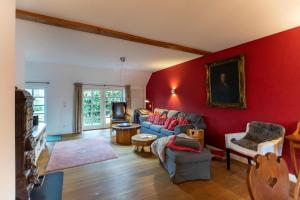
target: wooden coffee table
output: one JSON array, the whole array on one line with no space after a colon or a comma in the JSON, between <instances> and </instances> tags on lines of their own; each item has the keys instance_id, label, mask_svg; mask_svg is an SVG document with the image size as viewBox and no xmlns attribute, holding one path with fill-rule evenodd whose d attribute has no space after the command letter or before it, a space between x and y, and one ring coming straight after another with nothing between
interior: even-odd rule
<instances>
[{"instance_id":1,"label":"wooden coffee table","mask_svg":"<svg viewBox=\"0 0 300 200\"><path fill-rule=\"evenodd\" d=\"M148 134L139 134L135 135L131 137L131 141L132 145L135 145L135 151L141 152L139 151L144 151L144 147L149 146L150 148L150 153L151 151L151 145L157 138L157 136L156 135Z\"/></svg>"},{"instance_id":2,"label":"wooden coffee table","mask_svg":"<svg viewBox=\"0 0 300 200\"><path fill-rule=\"evenodd\" d=\"M130 123L130 126L125 126L127 127L121 126L120 125L120 124L113 125L112 128L112 129L116 131L116 143L120 144L129 145L131 144L131 137L137 134L137 130L142 126L138 125L140 124Z\"/></svg>"}]
</instances>

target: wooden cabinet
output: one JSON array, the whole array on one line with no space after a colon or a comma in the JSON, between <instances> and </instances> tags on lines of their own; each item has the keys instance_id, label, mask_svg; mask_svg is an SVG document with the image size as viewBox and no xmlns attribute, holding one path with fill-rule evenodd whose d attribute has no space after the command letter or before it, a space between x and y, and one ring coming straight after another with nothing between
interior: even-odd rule
<instances>
[{"instance_id":1,"label":"wooden cabinet","mask_svg":"<svg viewBox=\"0 0 300 200\"><path fill-rule=\"evenodd\" d=\"M35 153L34 149L36 145L36 141L32 135L33 123L33 99L31 95L27 91L23 90L16 89L15 94L15 144L16 184L16 199L21 200L26 200L30 198L30 193L34 187L35 184L38 184L38 170L34 163L35 161Z\"/></svg>"},{"instance_id":2,"label":"wooden cabinet","mask_svg":"<svg viewBox=\"0 0 300 200\"><path fill-rule=\"evenodd\" d=\"M204 145L204 130L202 129L188 129L187 131L187 135L196 139L199 140L200 144L203 145Z\"/></svg>"},{"instance_id":3,"label":"wooden cabinet","mask_svg":"<svg viewBox=\"0 0 300 200\"><path fill-rule=\"evenodd\" d=\"M45 148L46 144L46 124L44 123L39 123L38 125L33 127L33 131L32 134L34 141L35 145L36 144L34 148L35 155L34 158L34 163L37 164L37 161L43 149Z\"/></svg>"}]
</instances>

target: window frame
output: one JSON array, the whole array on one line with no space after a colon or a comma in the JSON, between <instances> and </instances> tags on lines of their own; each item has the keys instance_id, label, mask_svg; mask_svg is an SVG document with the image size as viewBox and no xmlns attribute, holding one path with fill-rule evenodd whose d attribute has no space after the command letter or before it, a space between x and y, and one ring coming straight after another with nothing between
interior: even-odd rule
<instances>
[{"instance_id":1,"label":"window frame","mask_svg":"<svg viewBox=\"0 0 300 200\"><path fill-rule=\"evenodd\" d=\"M37 98L44 98L44 122L39 121L39 123L43 123L47 124L48 120L48 85L50 84L44 83L25 83L25 90L29 89L32 90L32 96L34 99ZM37 90L38 89L43 89L44 91L44 97L35 97L34 94L33 90ZM43 113L32 113L38 115Z\"/></svg>"}]
</instances>

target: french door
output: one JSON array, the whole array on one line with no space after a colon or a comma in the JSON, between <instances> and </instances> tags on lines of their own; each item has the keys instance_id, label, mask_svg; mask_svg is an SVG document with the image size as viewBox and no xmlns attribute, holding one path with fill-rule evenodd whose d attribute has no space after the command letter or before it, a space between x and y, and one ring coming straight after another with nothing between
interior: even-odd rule
<instances>
[{"instance_id":1,"label":"french door","mask_svg":"<svg viewBox=\"0 0 300 200\"><path fill-rule=\"evenodd\" d=\"M104 128L108 128L110 123L110 119L112 112L111 102L119 102L124 100L124 89L121 87L89 87L87 86L83 88L83 130L87 130Z\"/></svg>"}]
</instances>

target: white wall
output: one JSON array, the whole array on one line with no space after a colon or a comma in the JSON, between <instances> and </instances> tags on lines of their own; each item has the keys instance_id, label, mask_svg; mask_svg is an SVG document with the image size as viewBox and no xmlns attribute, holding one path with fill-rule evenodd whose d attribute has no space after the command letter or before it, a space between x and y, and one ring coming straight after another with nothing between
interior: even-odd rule
<instances>
[{"instance_id":1,"label":"white wall","mask_svg":"<svg viewBox=\"0 0 300 200\"><path fill-rule=\"evenodd\" d=\"M18 41L18 37L16 37L16 71L16 86L21 89L24 89L25 87L25 54L24 52L26 51L21 48L20 47L21 41Z\"/></svg>"},{"instance_id":2,"label":"white wall","mask_svg":"<svg viewBox=\"0 0 300 200\"><path fill-rule=\"evenodd\" d=\"M0 103L0 153L1 166L0 175L1 179L0 188L0 199L11 200L15 200L15 148L14 115L14 97L15 75L15 0L10 0L8 1L1 1L0 6L0 25L1 29L0 34L0 92L1 96Z\"/></svg>"},{"instance_id":3,"label":"white wall","mask_svg":"<svg viewBox=\"0 0 300 200\"><path fill-rule=\"evenodd\" d=\"M72 133L73 121L73 101L74 83L78 82L94 84L121 85L130 84L132 89L131 93L132 97L133 109L137 107L142 107L145 97L145 87L151 74L151 72L132 70L109 69L101 68L101 69L77 66L44 63L32 62L27 62L25 68L25 81L45 81L50 82L48 89L48 125L47 129L49 134Z\"/></svg>"}]
</instances>

